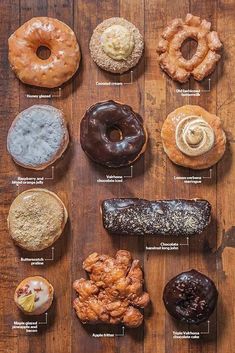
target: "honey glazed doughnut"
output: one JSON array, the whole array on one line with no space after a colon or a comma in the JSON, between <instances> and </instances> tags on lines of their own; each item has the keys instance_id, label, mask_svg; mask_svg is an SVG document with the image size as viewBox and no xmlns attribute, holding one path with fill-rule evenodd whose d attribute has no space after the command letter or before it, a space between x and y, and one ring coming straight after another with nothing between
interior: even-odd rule
<instances>
[{"instance_id":1,"label":"honey glazed doughnut","mask_svg":"<svg viewBox=\"0 0 235 353\"><path fill-rule=\"evenodd\" d=\"M9 49L9 61L12 69L20 80L25 83L30 85L49 88L58 87L70 79L75 73L79 66L81 56L79 46L75 34L69 26L62 22L56 19L47 17L35 17L25 23L14 32L10 37L8 41ZM50 51L50 55L48 59L42 60L37 54L38 47L47 47Z\"/></svg>"}]
</instances>

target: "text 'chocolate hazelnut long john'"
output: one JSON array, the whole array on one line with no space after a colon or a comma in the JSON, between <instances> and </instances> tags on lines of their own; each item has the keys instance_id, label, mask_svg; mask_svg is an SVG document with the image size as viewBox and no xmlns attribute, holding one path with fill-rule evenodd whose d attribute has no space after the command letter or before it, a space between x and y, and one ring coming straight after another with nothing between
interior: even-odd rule
<instances>
[{"instance_id":1,"label":"text 'chocolate hazelnut long john'","mask_svg":"<svg viewBox=\"0 0 235 353\"><path fill-rule=\"evenodd\" d=\"M184 200L185 199L166 200L150 201L142 199L132 198L120 198L118 199L111 199L103 201L102 206L102 215L104 227L109 233L123 235L127 234L140 235L156 235L189 236L199 234L207 227L210 222L211 216L211 206L208 201L200 199Z\"/></svg>"}]
</instances>

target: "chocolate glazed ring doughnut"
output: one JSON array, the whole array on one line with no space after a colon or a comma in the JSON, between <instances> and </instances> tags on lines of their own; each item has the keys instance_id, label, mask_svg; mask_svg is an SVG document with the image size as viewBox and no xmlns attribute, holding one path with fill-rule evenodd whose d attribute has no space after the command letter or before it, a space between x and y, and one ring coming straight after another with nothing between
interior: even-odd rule
<instances>
[{"instance_id":1,"label":"chocolate glazed ring doughnut","mask_svg":"<svg viewBox=\"0 0 235 353\"><path fill-rule=\"evenodd\" d=\"M186 82L189 78L191 74L196 80L201 81L212 72L221 56L218 52L222 47L222 44L216 31L210 31L211 23L191 14L187 14L184 21L178 18L173 20L165 29L161 36L157 51L160 55L159 62L161 68L173 79L182 83ZM181 45L189 38L196 40L198 44L196 52L191 59L188 60L184 58L181 52Z\"/></svg>"},{"instance_id":2,"label":"chocolate glazed ring doughnut","mask_svg":"<svg viewBox=\"0 0 235 353\"><path fill-rule=\"evenodd\" d=\"M191 324L199 324L207 320L214 310L216 306L218 294L215 284L212 280L203 274L193 269L192 271L183 272L170 280L165 287L163 295L163 300L166 308L170 315L172 315L177 320Z\"/></svg>"},{"instance_id":3,"label":"chocolate glazed ring doughnut","mask_svg":"<svg viewBox=\"0 0 235 353\"><path fill-rule=\"evenodd\" d=\"M20 80L25 83L31 85L50 88L58 87L71 78L78 69L80 60L80 50L74 33L71 28L64 23L56 19L47 17L35 17L25 23L12 34L8 40L9 48L9 59L12 69ZM50 50L50 55L48 59L44 60L37 55L37 51L41 46L46 47Z\"/></svg>"},{"instance_id":4,"label":"chocolate glazed ring doughnut","mask_svg":"<svg viewBox=\"0 0 235 353\"><path fill-rule=\"evenodd\" d=\"M81 122L80 133L81 145L85 153L94 161L107 167L117 167L126 166L132 163L145 151L147 140L147 133L144 127L142 119L140 115L134 112L130 106L111 101L100 102L90 107L86 112ZM116 141L112 139L112 134L115 130L119 136Z\"/></svg>"}]
</instances>

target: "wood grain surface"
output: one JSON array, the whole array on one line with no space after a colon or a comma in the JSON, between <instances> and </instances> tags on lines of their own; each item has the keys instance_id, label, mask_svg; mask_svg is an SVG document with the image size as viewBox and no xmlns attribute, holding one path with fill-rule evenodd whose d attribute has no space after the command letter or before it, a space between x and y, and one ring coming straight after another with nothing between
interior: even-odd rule
<instances>
[{"instance_id":1,"label":"wood grain surface","mask_svg":"<svg viewBox=\"0 0 235 353\"><path fill-rule=\"evenodd\" d=\"M235 322L234 307L235 277L234 273L235 259L235 229L234 225L235 181L235 131L234 122L235 100L235 0L65 0L0 0L1 23L0 28L0 162L1 219L0 276L0 353L7 353L150 353L233 353L235 345L234 332ZM43 186L57 193L66 204L69 214L69 220L64 235L55 243L55 260L46 262L46 266L32 266L28 263L21 262L19 258L33 255L14 246L9 236L6 221L10 204L19 192L31 188L30 185L17 187L11 183L19 176L26 177L41 176L50 178L52 174L51 167L39 172L34 172L15 166L6 150L6 138L8 130L17 113L34 104L49 104L63 110L67 118L71 139L69 149L55 165L54 180L47 179ZM146 287L153 303L145 311L145 324L137 329L125 329L125 337L105 338L93 338L92 333L121 333L121 327L105 326L83 326L72 309L72 301L75 296L72 286L73 280L86 276L81 266L84 258L95 251L113 255L117 249L129 249L135 258L140 259L145 273ZM149 199L184 198L202 197L211 202L213 209L213 221L204 234L191 238L189 246L182 246L179 251L146 251L144 247L170 240L153 237L111 237L103 229L99 209L101 200L112 197L141 197ZM20 25L35 16L46 16L55 17L71 26L77 35L82 50L82 64L76 76L62 87L61 98L37 99L27 98L26 94L48 94L49 90L23 85L14 75L9 66L7 39ZM123 183L97 183L97 179L103 179L106 174L130 175L130 168L110 171L89 161L81 149L79 138L79 125L85 111L91 104L107 99L114 99L130 105L143 116L149 132L149 143L145 154L133 167L133 178L126 178ZM211 21L213 29L217 30L224 45L223 58L212 75L210 92L203 92L200 97L183 97L176 92L177 88L208 90L209 84L208 78L198 84L193 79L183 85L176 84L160 70L157 60L156 48L162 30L171 19L185 16L188 12ZM160 135L161 126L168 113L184 104L197 104L221 117L228 140L228 144L225 156L212 170L210 179L210 171L193 171L172 165L163 151ZM162 292L165 284L173 276L192 267L214 279L219 291L219 300L217 309L210 319L210 332L199 340L183 340L173 339L172 332L182 330L207 331L207 323L196 326L177 323L166 313L162 300ZM88 45L93 29L103 20L115 16L121 16L132 22L139 28L145 39L145 54L133 72L133 83L120 86L97 86L97 82L130 82L130 73L119 76L103 72L91 60ZM44 275L54 286L56 295L54 303L48 314L48 325L41 325L38 334L28 334L20 330L12 330L13 321L29 319L20 314L13 302L14 289L20 281L30 275ZM202 184L187 184L174 178L178 176L203 176ZM36 255L50 258L52 249L48 249ZM190 55L194 47L184 48L186 55ZM58 88L52 93L58 96Z\"/></svg>"}]
</instances>

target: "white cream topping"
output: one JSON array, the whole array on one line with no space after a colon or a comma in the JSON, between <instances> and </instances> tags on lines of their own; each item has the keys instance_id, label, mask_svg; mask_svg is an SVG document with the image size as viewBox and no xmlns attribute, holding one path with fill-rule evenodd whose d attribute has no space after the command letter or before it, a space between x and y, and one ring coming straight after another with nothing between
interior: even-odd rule
<instances>
[{"instance_id":1,"label":"white cream topping","mask_svg":"<svg viewBox=\"0 0 235 353\"><path fill-rule=\"evenodd\" d=\"M131 54L134 48L134 37L130 30L129 30L125 27L121 25L113 25L109 27L102 33L101 38L102 48L105 53L111 58L118 61L121 60L126 60L129 55Z\"/></svg>"},{"instance_id":2,"label":"white cream topping","mask_svg":"<svg viewBox=\"0 0 235 353\"><path fill-rule=\"evenodd\" d=\"M204 154L210 150L213 146L215 142L215 135L213 130L211 126L200 116L195 116L191 115L193 116L188 116L182 119L178 124L176 130L175 137L177 146L180 150L180 151L189 156L199 156Z\"/></svg>"},{"instance_id":3,"label":"white cream topping","mask_svg":"<svg viewBox=\"0 0 235 353\"><path fill-rule=\"evenodd\" d=\"M18 299L18 302L24 309L26 311L32 312L39 308L46 303L49 299L50 294L49 292L49 288L43 281L39 280L32 280L27 283L28 287L27 289L27 293L22 293Z\"/></svg>"}]
</instances>

